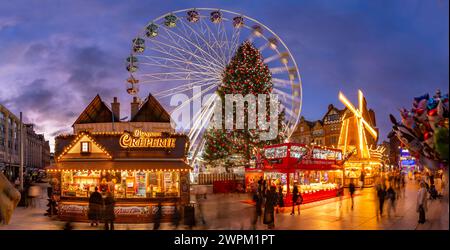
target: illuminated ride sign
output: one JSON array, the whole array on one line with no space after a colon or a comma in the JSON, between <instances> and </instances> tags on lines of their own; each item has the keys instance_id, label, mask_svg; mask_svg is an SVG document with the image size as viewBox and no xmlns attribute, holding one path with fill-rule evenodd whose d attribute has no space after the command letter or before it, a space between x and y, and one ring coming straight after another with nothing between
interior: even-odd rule
<instances>
[{"instance_id":1,"label":"illuminated ride sign","mask_svg":"<svg viewBox=\"0 0 450 250\"><path fill-rule=\"evenodd\" d=\"M142 131L138 129L133 131L133 133L125 132L122 135L119 140L120 146L124 148L175 148L176 138L163 138L160 133L146 132Z\"/></svg>"}]
</instances>

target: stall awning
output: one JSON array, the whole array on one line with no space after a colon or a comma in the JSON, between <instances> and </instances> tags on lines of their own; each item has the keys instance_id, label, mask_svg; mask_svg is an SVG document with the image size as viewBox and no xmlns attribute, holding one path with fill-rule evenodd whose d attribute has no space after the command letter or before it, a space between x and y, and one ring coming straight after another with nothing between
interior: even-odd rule
<instances>
[{"instance_id":1,"label":"stall awning","mask_svg":"<svg viewBox=\"0 0 450 250\"><path fill-rule=\"evenodd\" d=\"M57 163L56 170L114 170L118 171L123 170L132 170L130 171L139 170L185 170L183 171L191 170L191 167L183 161L179 160L180 161L117 161L103 161L93 162L73 161L61 162Z\"/></svg>"},{"instance_id":2,"label":"stall awning","mask_svg":"<svg viewBox=\"0 0 450 250\"><path fill-rule=\"evenodd\" d=\"M342 167L338 165L330 164L300 164L298 169L305 170L342 170Z\"/></svg>"},{"instance_id":3,"label":"stall awning","mask_svg":"<svg viewBox=\"0 0 450 250\"><path fill-rule=\"evenodd\" d=\"M263 169L265 171L271 171L287 173L291 173L296 171L297 170L326 171L338 170L342 170L342 167L338 165L330 164L299 164L292 167L285 168L281 167L272 167L268 166Z\"/></svg>"}]
</instances>

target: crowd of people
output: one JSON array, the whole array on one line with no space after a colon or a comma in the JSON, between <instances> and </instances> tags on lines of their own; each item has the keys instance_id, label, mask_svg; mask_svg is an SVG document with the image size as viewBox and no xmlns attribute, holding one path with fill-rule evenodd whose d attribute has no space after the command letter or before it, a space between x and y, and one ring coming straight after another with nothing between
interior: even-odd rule
<instances>
[{"instance_id":1,"label":"crowd of people","mask_svg":"<svg viewBox=\"0 0 450 250\"><path fill-rule=\"evenodd\" d=\"M267 225L268 229L274 229L275 225L275 212L278 213L284 210L285 206L285 199L282 188L279 184L278 188L272 185L268 187L267 181L261 177L258 181L252 192L253 194L253 200L255 203L254 216L253 214L252 225L253 229L256 229L256 224L262 219L263 224ZM300 205L303 201L303 198L298 188L297 183L294 183L294 187L292 193L292 208L291 215L295 215L295 208L297 207L298 216L300 213Z\"/></svg>"}]
</instances>

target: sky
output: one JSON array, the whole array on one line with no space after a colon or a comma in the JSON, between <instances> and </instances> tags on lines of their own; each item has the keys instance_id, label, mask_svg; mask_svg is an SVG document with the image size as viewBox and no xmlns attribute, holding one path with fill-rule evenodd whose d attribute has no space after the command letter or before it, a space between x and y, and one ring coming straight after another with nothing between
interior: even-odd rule
<instances>
[{"instance_id":1,"label":"sky","mask_svg":"<svg viewBox=\"0 0 450 250\"><path fill-rule=\"evenodd\" d=\"M259 21L275 32L287 44L298 65L303 83L302 115L309 120L321 119L330 103L342 109L337 92L342 91L356 105L358 88L364 92L368 104L376 113L377 126L380 130L380 141L385 140L391 128L388 116L391 112L398 117L398 109L403 107L410 108L412 98L427 93L433 94L437 88L448 94L449 78L449 0L360 0L270 1L260 0L222 1L169 0L149 1L86 1L18 1L0 1L0 102L17 115L22 111L26 122L35 124L35 131L43 133L53 146L53 137L58 134L72 131L71 125L98 92L106 103L110 103L113 96L118 96L121 103L122 113L128 114L131 98L126 94L124 81L127 77L124 60L130 52L131 39L150 21L166 13L180 9L206 7L224 9L241 13Z\"/></svg>"}]
</instances>

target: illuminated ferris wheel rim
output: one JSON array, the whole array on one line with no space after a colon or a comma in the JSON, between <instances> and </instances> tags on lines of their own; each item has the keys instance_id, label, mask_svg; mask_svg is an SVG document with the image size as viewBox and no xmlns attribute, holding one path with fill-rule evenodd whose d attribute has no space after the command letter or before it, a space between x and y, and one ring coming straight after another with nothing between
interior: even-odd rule
<instances>
[{"instance_id":1,"label":"illuminated ferris wheel rim","mask_svg":"<svg viewBox=\"0 0 450 250\"><path fill-rule=\"evenodd\" d=\"M295 74L298 80L292 79L291 80L289 76L290 87L292 91L291 96L283 96L286 102L286 98L290 100L290 106L292 107L292 111L287 107L286 107L291 113L288 115L292 118L287 122L287 125L285 131L288 139L291 136L295 129L295 128L299 121L301 112L302 104L302 82L300 72L297 63L283 40L269 28L265 25L253 18L247 16L240 13L235 12L226 10L214 8L188 8L190 9L185 9L173 11L160 16L147 23L145 27L135 38L143 38L147 41L154 42L153 39L156 40L156 36L151 38L146 35L146 28L154 24L160 24L157 27L159 33L159 27L162 27L168 35L172 27L165 27L164 21L170 14L176 17L175 23L181 22L183 25L187 25L188 16L190 11L199 11L203 13L198 15L198 18L208 19L208 15L202 12L202 11L211 11L207 14L212 14L214 12L220 12L221 16L220 23L232 21L237 17L241 17L244 20L249 20L249 27L245 24L239 27L234 27L233 32L240 31L243 27L249 30L253 30L255 24L266 31L270 33L267 37L262 32L258 35L252 38L253 32L247 39L252 39L263 38L266 42L266 44L270 44L270 39L275 38L277 43L283 46L279 46L283 49L280 53L279 47L275 46L276 47L271 49L276 52L277 58L285 58L289 59L290 63L287 62L283 65L288 73L289 74L291 69L295 69ZM286 94L284 90L277 89L278 85L275 85L275 79L274 77L273 93L277 93ZM142 53L133 52L133 49L136 43L133 39L131 56L141 56ZM130 71L130 75L133 79L135 74L139 76L140 72L136 73ZM283 88L289 85L285 82L289 80L284 80L284 83L276 83L281 84ZM220 65L223 71L229 61L225 63L227 64ZM273 72L271 66L270 68L272 74L279 74L283 72ZM228 14L234 17L230 18L226 17L221 14ZM239 32L238 37L235 42L239 44L240 34ZM206 74L212 74L215 72L208 72L203 73ZM166 93L171 93L170 88ZM183 15L178 15L176 14L183 13ZM214 86L217 88L220 84L219 82L218 86ZM236 50L237 46L233 49ZM177 73L171 73L173 75ZM282 80L281 78L276 80ZM138 87L136 91L139 91ZM161 20L163 22L161 25ZM200 37L197 33L196 35ZM209 53L210 51L205 52ZM134 94L137 95L137 92ZM211 44L207 44L208 46ZM182 92L187 90L183 90ZM191 21L188 22L192 23Z\"/></svg>"}]
</instances>

